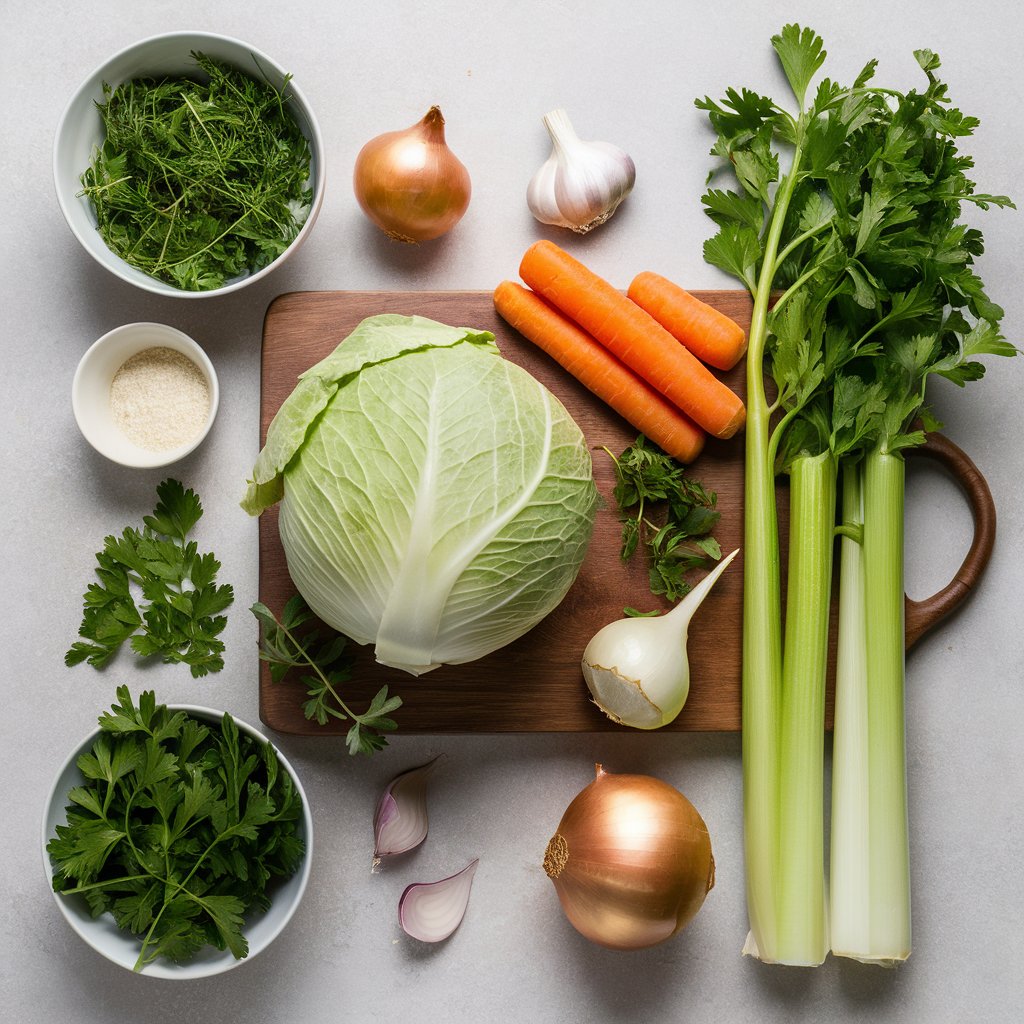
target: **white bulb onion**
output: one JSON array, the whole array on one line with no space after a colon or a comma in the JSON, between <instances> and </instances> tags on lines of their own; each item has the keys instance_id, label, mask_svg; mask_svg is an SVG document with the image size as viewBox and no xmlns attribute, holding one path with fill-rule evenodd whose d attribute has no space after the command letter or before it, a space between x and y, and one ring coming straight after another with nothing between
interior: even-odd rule
<instances>
[{"instance_id":1,"label":"white bulb onion","mask_svg":"<svg viewBox=\"0 0 1024 1024\"><path fill-rule=\"evenodd\" d=\"M624 618L602 628L587 645L582 662L583 673L594 700L604 713L618 723L641 729L656 729L677 718L688 696L690 677L686 646L690 620L720 576L737 554L738 549L726 557L666 615L654 617Z\"/></svg>"}]
</instances>

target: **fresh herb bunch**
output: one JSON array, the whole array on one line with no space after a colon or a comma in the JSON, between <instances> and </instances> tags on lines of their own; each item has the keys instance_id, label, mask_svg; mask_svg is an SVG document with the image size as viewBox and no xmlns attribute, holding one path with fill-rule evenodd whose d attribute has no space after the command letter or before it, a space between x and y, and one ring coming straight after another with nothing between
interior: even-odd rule
<instances>
[{"instance_id":1,"label":"fresh herb bunch","mask_svg":"<svg viewBox=\"0 0 1024 1024\"><path fill-rule=\"evenodd\" d=\"M614 463L617 482L613 492L623 525L621 555L623 561L628 561L641 545L647 554L651 592L675 602L692 589L685 576L691 569L708 566L722 557L720 546L711 534L721 515L716 509L717 494L708 491L701 483L686 476L684 467L640 435L618 458L606 448Z\"/></svg>"},{"instance_id":2,"label":"fresh herb bunch","mask_svg":"<svg viewBox=\"0 0 1024 1024\"><path fill-rule=\"evenodd\" d=\"M52 880L55 892L83 896L95 917L109 911L120 928L142 938L135 971L161 956L181 963L209 944L244 959L249 946L242 932L246 913L269 908L273 882L292 876L306 853L299 831L302 801L288 772L282 771L274 748L241 733L228 713L214 726L157 704L151 691L142 692L136 707L126 685L117 689L118 702L98 719L101 731L90 751L77 760L86 782L68 792L67 825L58 825L46 848L56 870Z\"/></svg>"},{"instance_id":3,"label":"fresh herb bunch","mask_svg":"<svg viewBox=\"0 0 1024 1024\"><path fill-rule=\"evenodd\" d=\"M83 193L93 203L101 236L112 251L144 273L186 290L210 290L221 286L230 278L258 270L276 259L297 236L311 205L309 145L285 104L288 76L281 91L203 53L191 54L207 81L192 78L134 79L112 89L104 82L105 103L98 104L107 137L81 178Z\"/></svg>"},{"instance_id":4,"label":"fresh herb bunch","mask_svg":"<svg viewBox=\"0 0 1024 1024\"><path fill-rule=\"evenodd\" d=\"M165 663L184 662L196 678L223 669L224 643L218 638L228 621L222 613L233 601L233 587L215 582L221 564L212 553L199 554L196 543L186 539L204 512L198 496L175 479L167 479L157 486L158 503L153 515L144 517L144 529L125 528L120 537L108 536L96 558L98 583L91 583L84 595L84 612L79 634L83 639L74 643L64 657L68 667L87 661L97 669L107 663L126 640L141 657L158 657ZM135 593L141 594L142 601L137 605Z\"/></svg>"},{"instance_id":5,"label":"fresh herb bunch","mask_svg":"<svg viewBox=\"0 0 1024 1024\"><path fill-rule=\"evenodd\" d=\"M386 685L379 690L364 713L355 713L338 693L339 688L351 679L351 658L346 649L349 638L333 632L326 634L311 623L315 617L300 595L295 595L286 603L279 621L267 606L257 601L250 609L261 625L260 659L268 663L272 682L281 682L294 668L303 671L301 682L306 686L309 699L302 705L306 718L324 726L332 719L353 722L346 737L350 755L375 753L387 745L385 733L397 730L397 724L389 715L403 704L399 696L389 696Z\"/></svg>"}]
</instances>

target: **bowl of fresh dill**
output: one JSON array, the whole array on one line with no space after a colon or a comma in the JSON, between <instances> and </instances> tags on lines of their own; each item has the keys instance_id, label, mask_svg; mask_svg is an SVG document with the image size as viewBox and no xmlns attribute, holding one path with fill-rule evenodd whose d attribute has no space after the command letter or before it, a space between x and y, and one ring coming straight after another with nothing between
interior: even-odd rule
<instances>
[{"instance_id":1,"label":"bowl of fresh dill","mask_svg":"<svg viewBox=\"0 0 1024 1024\"><path fill-rule=\"evenodd\" d=\"M70 100L57 129L54 146L54 175L58 201L72 231L92 258L122 279L149 291L168 296L207 297L233 292L269 274L302 245L316 220L324 194L323 146L317 119L299 86L277 62L247 43L212 33L182 31L147 38L117 53L89 75Z\"/></svg>"}]
</instances>

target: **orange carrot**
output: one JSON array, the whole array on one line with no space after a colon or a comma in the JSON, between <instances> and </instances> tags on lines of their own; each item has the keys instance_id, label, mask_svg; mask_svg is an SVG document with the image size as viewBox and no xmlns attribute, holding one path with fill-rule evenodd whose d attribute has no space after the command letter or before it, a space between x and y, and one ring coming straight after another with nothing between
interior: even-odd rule
<instances>
[{"instance_id":1,"label":"orange carrot","mask_svg":"<svg viewBox=\"0 0 1024 1024\"><path fill-rule=\"evenodd\" d=\"M529 286L577 324L708 432L720 438L732 437L745 423L745 409L741 400L645 311L553 243L543 239L527 249L520 266L520 275Z\"/></svg>"},{"instance_id":2,"label":"orange carrot","mask_svg":"<svg viewBox=\"0 0 1024 1024\"><path fill-rule=\"evenodd\" d=\"M594 394L667 453L682 462L692 462L702 450L705 433L659 393L625 366L608 351L574 323L536 294L516 283L504 281L494 291L494 303L497 311L510 325L543 350Z\"/></svg>"},{"instance_id":3,"label":"orange carrot","mask_svg":"<svg viewBox=\"0 0 1024 1024\"><path fill-rule=\"evenodd\" d=\"M681 287L653 272L645 271L635 277L628 289L628 297L647 312L700 360L722 370L728 370L735 366L746 350L746 334L737 323L720 311L696 298Z\"/></svg>"}]
</instances>

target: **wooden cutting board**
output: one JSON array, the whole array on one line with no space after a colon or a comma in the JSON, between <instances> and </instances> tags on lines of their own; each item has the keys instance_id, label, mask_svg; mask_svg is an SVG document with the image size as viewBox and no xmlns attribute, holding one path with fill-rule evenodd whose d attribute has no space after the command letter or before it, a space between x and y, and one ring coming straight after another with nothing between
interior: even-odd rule
<instances>
[{"instance_id":1,"label":"wooden cutting board","mask_svg":"<svg viewBox=\"0 0 1024 1024\"><path fill-rule=\"evenodd\" d=\"M617 454L637 436L635 431L496 315L489 292L299 292L281 295L269 306L264 325L261 382L261 445L273 416L293 388L299 374L331 352L363 318L380 313L417 314L447 323L492 331L503 354L524 367L557 395L578 422L592 451L595 480L602 498L592 542L577 581L561 605L529 633L503 649L470 664L443 667L418 678L375 664L371 649L356 647L354 675L344 694L357 707L364 707L384 683L405 702L395 716L403 733L612 731L620 728L604 716L591 701L579 668L582 651L598 628L621 616L624 605L645 609L667 606L650 596L645 568L639 558L625 566L619 558L620 525L612 496L614 474L604 446ZM691 622L689 650L691 686L688 702L669 730L739 730L741 685L742 551ZM688 472L717 493L721 520L715 532L724 553L740 546L742 536L743 442L741 436L727 442L711 440ZM305 719L301 707L305 694L299 682L272 683L266 665L260 664L260 717L267 726L283 732L316 735L345 732L344 722L322 727ZM260 600L277 613L294 591L278 535L276 506L260 518ZM750 299L739 290L695 293L748 328ZM745 392L742 368L721 375L741 396ZM786 501L781 493L780 535L785 542ZM832 698L830 683L826 714L831 722Z\"/></svg>"}]
</instances>

